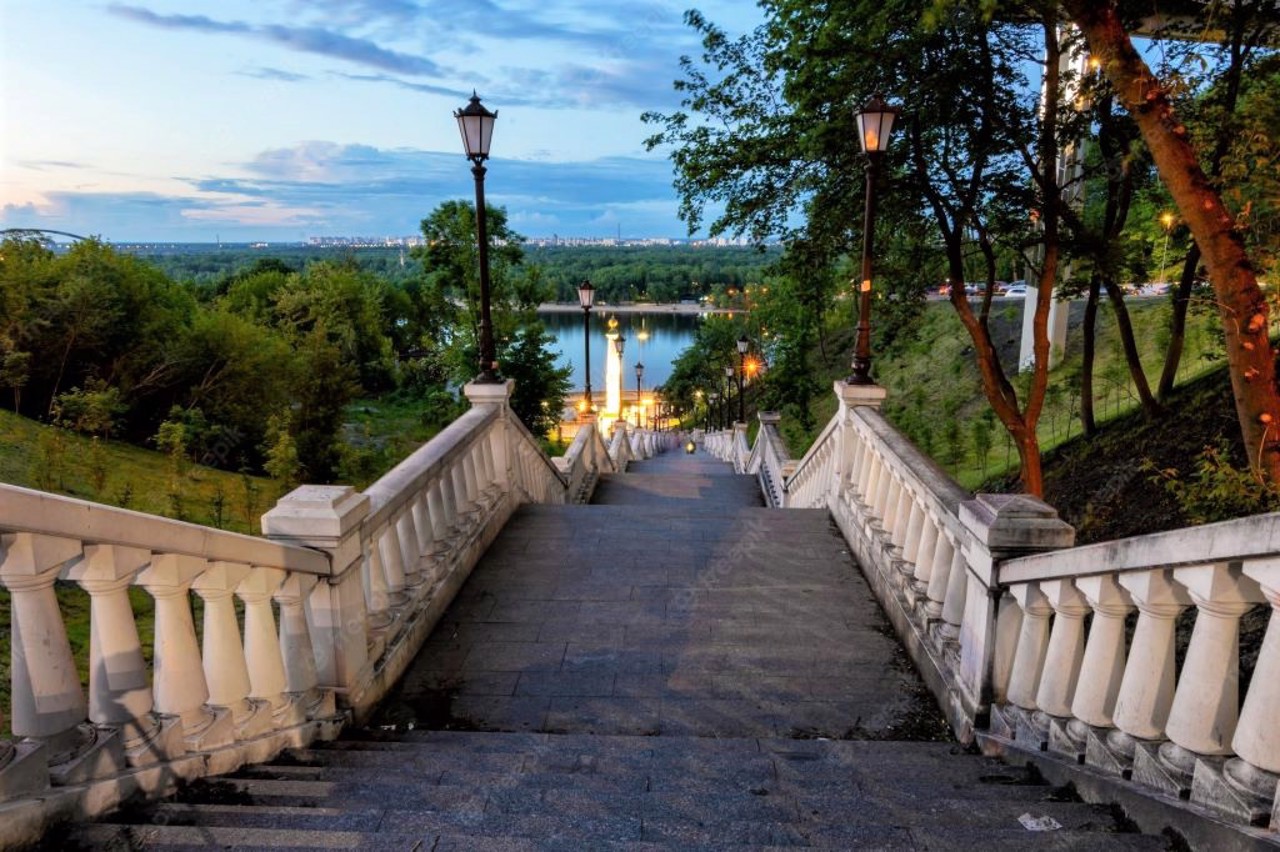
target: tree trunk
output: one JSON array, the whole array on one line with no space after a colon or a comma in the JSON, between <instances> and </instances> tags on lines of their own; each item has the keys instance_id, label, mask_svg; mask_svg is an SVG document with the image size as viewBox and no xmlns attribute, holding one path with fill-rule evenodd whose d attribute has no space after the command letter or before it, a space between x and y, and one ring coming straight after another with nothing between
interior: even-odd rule
<instances>
[{"instance_id":1,"label":"tree trunk","mask_svg":"<svg viewBox=\"0 0 1280 852\"><path fill-rule=\"evenodd\" d=\"M1065 0L1064 7L1086 35L1092 54L1101 61L1103 69L1137 123L1163 181L1202 252L1217 301L1226 342L1227 355L1238 420L1251 468L1280 484L1280 450L1275 431L1280 428L1280 395L1276 388L1275 355L1268 336L1268 308L1232 215L1200 166L1186 129L1175 117L1168 95L1137 53L1112 4L1080 0Z\"/></svg>"},{"instance_id":2,"label":"tree trunk","mask_svg":"<svg viewBox=\"0 0 1280 852\"><path fill-rule=\"evenodd\" d=\"M1163 401L1173 389L1184 349L1186 324L1189 302L1201 256L1198 244L1193 241L1184 262L1175 296L1170 322L1170 339L1161 376L1156 391L1157 399ZM1260 10L1237 3L1231 6L1227 49L1230 57L1229 65L1221 83L1222 112L1228 117L1234 114L1238 103L1244 66L1255 45L1249 44L1250 20ZM1221 176L1222 164L1235 137L1235 129L1230 121L1223 121L1218 126L1213 150L1208 161L1209 175L1215 180Z\"/></svg>"},{"instance_id":3,"label":"tree trunk","mask_svg":"<svg viewBox=\"0 0 1280 852\"><path fill-rule=\"evenodd\" d=\"M1193 242L1186 258L1178 285L1174 295L1170 321L1170 336L1164 364L1156 393L1157 399L1163 402L1171 392L1175 383L1185 343L1186 322L1195 275L1201 256L1198 246Z\"/></svg>"},{"instance_id":4,"label":"tree trunk","mask_svg":"<svg viewBox=\"0 0 1280 852\"><path fill-rule=\"evenodd\" d=\"M1140 404L1147 419L1153 419L1160 413L1160 406L1152 394L1139 355L1131 319L1122 293L1118 285L1108 276L1104 281L1109 300L1115 313L1118 328L1127 365L1139 397Z\"/></svg>"},{"instance_id":5,"label":"tree trunk","mask_svg":"<svg viewBox=\"0 0 1280 852\"><path fill-rule=\"evenodd\" d=\"M1091 277L1083 320L1083 347L1080 382L1080 413L1083 433L1086 438L1093 438L1098 432L1094 410L1094 401L1093 378L1096 344L1096 322L1100 292L1100 281L1096 274Z\"/></svg>"}]
</instances>

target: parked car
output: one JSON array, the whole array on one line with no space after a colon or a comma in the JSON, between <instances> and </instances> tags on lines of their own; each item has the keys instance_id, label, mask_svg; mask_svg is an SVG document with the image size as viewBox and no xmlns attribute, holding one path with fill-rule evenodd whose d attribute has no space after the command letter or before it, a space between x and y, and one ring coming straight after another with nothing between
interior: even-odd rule
<instances>
[{"instance_id":1,"label":"parked car","mask_svg":"<svg viewBox=\"0 0 1280 852\"><path fill-rule=\"evenodd\" d=\"M1013 284L1005 289L1003 295L1008 298L1025 298L1027 294L1027 286L1024 284Z\"/></svg>"}]
</instances>

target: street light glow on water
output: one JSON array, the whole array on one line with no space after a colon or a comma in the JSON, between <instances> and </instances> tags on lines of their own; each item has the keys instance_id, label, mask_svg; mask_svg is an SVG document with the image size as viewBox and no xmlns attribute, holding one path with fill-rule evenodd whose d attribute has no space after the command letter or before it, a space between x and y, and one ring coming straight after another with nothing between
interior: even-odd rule
<instances>
[{"instance_id":1,"label":"street light glow on water","mask_svg":"<svg viewBox=\"0 0 1280 852\"><path fill-rule=\"evenodd\" d=\"M701 317L690 313L656 312L617 314L619 328L626 338L623 371L624 391L634 392L634 366L638 360L645 364L644 383L646 392L663 385L670 376L674 361L692 342ZM570 382L571 390L581 391L584 386L583 365L584 342L581 311L540 313L539 318L555 338L552 348L557 354L557 366L573 368ZM591 311L591 348L592 386L599 390L603 390L607 340L605 334L610 313L607 305Z\"/></svg>"}]
</instances>

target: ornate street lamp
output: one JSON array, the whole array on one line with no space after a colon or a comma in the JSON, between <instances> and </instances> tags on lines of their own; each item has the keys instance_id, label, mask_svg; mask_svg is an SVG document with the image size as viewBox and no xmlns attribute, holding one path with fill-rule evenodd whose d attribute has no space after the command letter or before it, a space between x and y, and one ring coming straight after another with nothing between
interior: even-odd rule
<instances>
[{"instance_id":1,"label":"ornate street lamp","mask_svg":"<svg viewBox=\"0 0 1280 852\"><path fill-rule=\"evenodd\" d=\"M464 144L465 155L471 160L476 192L476 211L481 309L480 338L480 374L476 381L483 383L494 383L499 381L491 315L486 210L484 198L484 179L487 170L482 163L488 159L493 127L498 113L488 111L474 92L467 106L454 112Z\"/></svg>"},{"instance_id":2,"label":"ornate street lamp","mask_svg":"<svg viewBox=\"0 0 1280 852\"><path fill-rule=\"evenodd\" d=\"M635 367L636 381L636 401L635 416L637 428L641 428L641 414L642 410L641 387L641 383L644 371L644 365L638 361Z\"/></svg>"},{"instance_id":3,"label":"ornate street lamp","mask_svg":"<svg viewBox=\"0 0 1280 852\"><path fill-rule=\"evenodd\" d=\"M740 358L738 377L739 422L746 423L745 412L744 381L746 369L745 360L746 354L749 348L749 342L744 333L737 341L737 350Z\"/></svg>"},{"instance_id":4,"label":"ornate street lamp","mask_svg":"<svg viewBox=\"0 0 1280 852\"><path fill-rule=\"evenodd\" d=\"M723 368L725 379L725 383L724 406L722 418L723 428L727 429L730 428L732 416L732 396L734 369L731 365L727 365Z\"/></svg>"},{"instance_id":5,"label":"ornate street lamp","mask_svg":"<svg viewBox=\"0 0 1280 852\"><path fill-rule=\"evenodd\" d=\"M895 120L900 112L900 108L887 104L877 93L862 109L857 116L860 143L867 160L866 171L866 198L865 203L859 312L856 344L849 384L860 385L872 384L870 373L871 356L870 333L873 240L875 213L875 187L881 157L887 146Z\"/></svg>"},{"instance_id":6,"label":"ornate street lamp","mask_svg":"<svg viewBox=\"0 0 1280 852\"><path fill-rule=\"evenodd\" d=\"M710 431L713 419L712 414L714 408L715 413L715 423L717 430L719 427L719 410L718 403L720 394L717 392L710 392L707 396L709 403L707 410L706 425L706 429Z\"/></svg>"},{"instance_id":7,"label":"ornate street lamp","mask_svg":"<svg viewBox=\"0 0 1280 852\"><path fill-rule=\"evenodd\" d=\"M622 415L623 401L622 403L624 381L622 377L623 355L626 340L619 329L613 343L614 349L619 361L619 377L618 381L619 391L618 419L624 419Z\"/></svg>"},{"instance_id":8,"label":"ornate street lamp","mask_svg":"<svg viewBox=\"0 0 1280 852\"><path fill-rule=\"evenodd\" d=\"M590 326L589 317L594 303L594 288L588 280L584 280L579 286L577 291L584 318L584 353L585 375L584 410L589 415L593 408L590 363Z\"/></svg>"}]
</instances>

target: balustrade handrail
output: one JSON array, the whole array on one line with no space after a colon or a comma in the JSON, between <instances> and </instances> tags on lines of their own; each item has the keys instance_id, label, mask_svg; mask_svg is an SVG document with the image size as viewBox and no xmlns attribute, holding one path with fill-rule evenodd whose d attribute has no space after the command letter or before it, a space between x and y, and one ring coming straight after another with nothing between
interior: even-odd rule
<instances>
[{"instance_id":1,"label":"balustrade handrail","mask_svg":"<svg viewBox=\"0 0 1280 852\"><path fill-rule=\"evenodd\" d=\"M447 426L431 440L421 446L366 489L364 493L370 498L370 515L366 521L366 525L377 525L393 516L402 504L455 462L500 413L495 406L479 406L468 410Z\"/></svg>"},{"instance_id":2,"label":"balustrade handrail","mask_svg":"<svg viewBox=\"0 0 1280 852\"><path fill-rule=\"evenodd\" d=\"M1000 565L999 582L1004 584L1094 575L1252 559L1280 554L1280 512L1075 547L1067 550L1008 559Z\"/></svg>"},{"instance_id":3,"label":"balustrade handrail","mask_svg":"<svg viewBox=\"0 0 1280 852\"><path fill-rule=\"evenodd\" d=\"M524 423L515 415L507 417L507 423L516 431L522 442L537 450L536 456L541 462L544 469L554 477L562 488L567 488L569 483L566 477L560 472L539 443L537 439Z\"/></svg>"},{"instance_id":4,"label":"balustrade handrail","mask_svg":"<svg viewBox=\"0 0 1280 852\"><path fill-rule=\"evenodd\" d=\"M853 410L854 422L861 422L887 450L882 456L896 461L895 470L907 480L917 494L945 511L938 513L939 519L944 520L949 530L957 535L963 534L958 514L960 504L973 498L973 494L961 486L937 463L922 452L887 420L879 410L868 407L858 407Z\"/></svg>"},{"instance_id":5,"label":"balustrade handrail","mask_svg":"<svg viewBox=\"0 0 1280 852\"><path fill-rule=\"evenodd\" d=\"M839 416L837 416L830 419L827 424L797 464L795 469L783 485L783 492L790 492L794 486L803 483L810 473L809 468L814 459L820 457L826 443L837 434L841 424Z\"/></svg>"},{"instance_id":6,"label":"balustrade handrail","mask_svg":"<svg viewBox=\"0 0 1280 852\"><path fill-rule=\"evenodd\" d=\"M225 561L258 565L317 575L329 575L332 570L327 556L311 549L149 514L0 483L0 514L5 532L24 532L133 548L216 561Z\"/></svg>"}]
</instances>

